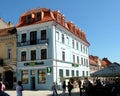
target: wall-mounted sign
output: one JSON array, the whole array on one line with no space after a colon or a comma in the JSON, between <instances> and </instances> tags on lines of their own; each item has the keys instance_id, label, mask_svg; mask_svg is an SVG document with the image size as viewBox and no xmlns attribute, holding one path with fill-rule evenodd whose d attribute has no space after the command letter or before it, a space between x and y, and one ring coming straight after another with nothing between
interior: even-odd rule
<instances>
[{"instance_id":1,"label":"wall-mounted sign","mask_svg":"<svg viewBox=\"0 0 120 96\"><path fill-rule=\"evenodd\" d=\"M51 67L47 67L47 73L51 73Z\"/></svg>"},{"instance_id":2,"label":"wall-mounted sign","mask_svg":"<svg viewBox=\"0 0 120 96\"><path fill-rule=\"evenodd\" d=\"M45 63L43 62L30 62L28 63L24 63L24 66L30 66L41 65Z\"/></svg>"}]
</instances>

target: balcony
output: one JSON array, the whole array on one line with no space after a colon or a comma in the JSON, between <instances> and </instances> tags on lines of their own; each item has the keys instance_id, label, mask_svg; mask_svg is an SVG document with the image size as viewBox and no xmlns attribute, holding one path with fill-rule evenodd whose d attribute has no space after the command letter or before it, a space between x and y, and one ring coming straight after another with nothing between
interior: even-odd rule
<instances>
[{"instance_id":1,"label":"balcony","mask_svg":"<svg viewBox=\"0 0 120 96\"><path fill-rule=\"evenodd\" d=\"M16 64L17 62L17 58L11 58L9 59L5 58L4 61L4 65L11 64L12 63Z\"/></svg>"},{"instance_id":2,"label":"balcony","mask_svg":"<svg viewBox=\"0 0 120 96\"><path fill-rule=\"evenodd\" d=\"M46 39L43 40L41 39L37 39L35 40L29 41L31 40L24 42L17 42L17 47L27 46L31 45L44 44L48 44L48 39L44 40Z\"/></svg>"}]
</instances>

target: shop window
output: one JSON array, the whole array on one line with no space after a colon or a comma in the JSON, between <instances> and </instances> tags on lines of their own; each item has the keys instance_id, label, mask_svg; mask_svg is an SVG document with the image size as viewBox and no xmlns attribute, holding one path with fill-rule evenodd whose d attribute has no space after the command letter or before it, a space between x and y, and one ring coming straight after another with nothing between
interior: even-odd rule
<instances>
[{"instance_id":1,"label":"shop window","mask_svg":"<svg viewBox=\"0 0 120 96\"><path fill-rule=\"evenodd\" d=\"M42 70L38 70L38 83L46 83L46 70L44 69L40 69Z\"/></svg>"},{"instance_id":2,"label":"shop window","mask_svg":"<svg viewBox=\"0 0 120 96\"><path fill-rule=\"evenodd\" d=\"M24 70L20 71L22 72L22 83L24 84L28 84L28 70Z\"/></svg>"}]
</instances>

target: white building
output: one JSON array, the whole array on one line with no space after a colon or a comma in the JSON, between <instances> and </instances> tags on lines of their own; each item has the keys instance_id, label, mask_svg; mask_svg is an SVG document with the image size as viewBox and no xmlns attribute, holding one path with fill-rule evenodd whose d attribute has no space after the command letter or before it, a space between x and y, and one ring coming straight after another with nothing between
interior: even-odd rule
<instances>
[{"instance_id":1,"label":"white building","mask_svg":"<svg viewBox=\"0 0 120 96\"><path fill-rule=\"evenodd\" d=\"M62 14L58 11L52 11L49 9L43 8L39 8L37 9L30 10L22 14L22 15L17 26L18 43L17 48L18 53L17 72L18 76L17 79L22 81L23 83L24 89L50 89L53 82L57 82L58 85L60 85L63 79L73 77L78 77L89 76L89 60L88 51L89 43L86 39L85 33L83 32L78 28L71 22L65 22L65 18L63 14Z\"/></svg>"}]
</instances>

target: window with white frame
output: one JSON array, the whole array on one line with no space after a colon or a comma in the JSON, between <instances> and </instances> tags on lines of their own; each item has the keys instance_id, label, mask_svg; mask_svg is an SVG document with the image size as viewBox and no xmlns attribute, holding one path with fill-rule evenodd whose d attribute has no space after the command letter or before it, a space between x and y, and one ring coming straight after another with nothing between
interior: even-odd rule
<instances>
[{"instance_id":1,"label":"window with white frame","mask_svg":"<svg viewBox=\"0 0 120 96\"><path fill-rule=\"evenodd\" d=\"M74 49L74 40L72 40L72 46Z\"/></svg>"},{"instance_id":2,"label":"window with white frame","mask_svg":"<svg viewBox=\"0 0 120 96\"><path fill-rule=\"evenodd\" d=\"M66 40L68 46L69 44L69 37L67 35Z\"/></svg>"},{"instance_id":3,"label":"window with white frame","mask_svg":"<svg viewBox=\"0 0 120 96\"><path fill-rule=\"evenodd\" d=\"M56 40L59 41L59 33L60 32L56 31Z\"/></svg>"},{"instance_id":4,"label":"window with white frame","mask_svg":"<svg viewBox=\"0 0 120 96\"><path fill-rule=\"evenodd\" d=\"M62 34L62 43L66 43L65 42L64 38L65 40L64 35L65 34Z\"/></svg>"},{"instance_id":5,"label":"window with white frame","mask_svg":"<svg viewBox=\"0 0 120 96\"><path fill-rule=\"evenodd\" d=\"M41 49L41 59L47 59L47 49Z\"/></svg>"},{"instance_id":6,"label":"window with white frame","mask_svg":"<svg viewBox=\"0 0 120 96\"><path fill-rule=\"evenodd\" d=\"M79 56L77 56L77 62L79 65Z\"/></svg>"},{"instance_id":7,"label":"window with white frame","mask_svg":"<svg viewBox=\"0 0 120 96\"><path fill-rule=\"evenodd\" d=\"M79 46L77 41L76 44L76 49L79 50Z\"/></svg>"},{"instance_id":8,"label":"window with white frame","mask_svg":"<svg viewBox=\"0 0 120 96\"><path fill-rule=\"evenodd\" d=\"M62 51L62 60L65 61L65 51Z\"/></svg>"},{"instance_id":9,"label":"window with white frame","mask_svg":"<svg viewBox=\"0 0 120 96\"><path fill-rule=\"evenodd\" d=\"M75 63L75 55L73 55L73 63Z\"/></svg>"}]
</instances>

